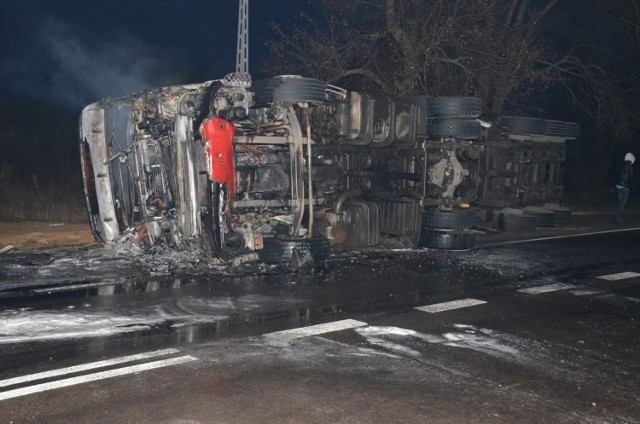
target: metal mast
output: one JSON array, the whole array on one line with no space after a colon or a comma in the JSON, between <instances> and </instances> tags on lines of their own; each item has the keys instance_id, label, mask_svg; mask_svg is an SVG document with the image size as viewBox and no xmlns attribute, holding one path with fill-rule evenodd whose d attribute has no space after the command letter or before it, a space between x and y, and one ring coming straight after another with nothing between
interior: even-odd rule
<instances>
[{"instance_id":1,"label":"metal mast","mask_svg":"<svg viewBox=\"0 0 640 424\"><path fill-rule=\"evenodd\" d=\"M249 72L248 67L249 57L248 28L249 21L248 10L248 0L239 0L238 28L237 39L237 48L236 73L248 74Z\"/></svg>"},{"instance_id":2,"label":"metal mast","mask_svg":"<svg viewBox=\"0 0 640 424\"><path fill-rule=\"evenodd\" d=\"M248 69L249 44L248 41L248 8L249 10L248 1L250 0L239 0L238 28L237 39L237 45L236 68L235 72L226 75L224 79L226 85L238 87L247 88L251 86L251 76Z\"/></svg>"}]
</instances>

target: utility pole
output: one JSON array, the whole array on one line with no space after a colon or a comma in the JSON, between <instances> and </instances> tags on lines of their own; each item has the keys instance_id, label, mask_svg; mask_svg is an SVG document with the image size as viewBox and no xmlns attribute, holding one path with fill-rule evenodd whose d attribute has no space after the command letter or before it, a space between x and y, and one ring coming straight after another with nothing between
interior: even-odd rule
<instances>
[{"instance_id":1,"label":"utility pole","mask_svg":"<svg viewBox=\"0 0 640 424\"><path fill-rule=\"evenodd\" d=\"M225 85L247 88L251 86L251 76L248 69L249 63L249 53L248 30L249 17L248 13L249 7L249 0L239 0L238 26L237 39L236 68L235 72L225 76Z\"/></svg>"},{"instance_id":2,"label":"utility pole","mask_svg":"<svg viewBox=\"0 0 640 424\"><path fill-rule=\"evenodd\" d=\"M237 49L236 72L248 74L249 72L248 65L249 57L248 28L249 21L248 10L249 7L248 0L239 0L238 28L237 37Z\"/></svg>"}]
</instances>

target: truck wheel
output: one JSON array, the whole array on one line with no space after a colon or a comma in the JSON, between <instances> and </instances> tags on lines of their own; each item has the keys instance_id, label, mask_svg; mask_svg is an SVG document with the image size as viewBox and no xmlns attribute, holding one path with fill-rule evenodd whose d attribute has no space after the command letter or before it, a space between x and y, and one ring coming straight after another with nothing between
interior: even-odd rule
<instances>
[{"instance_id":1,"label":"truck wheel","mask_svg":"<svg viewBox=\"0 0 640 424\"><path fill-rule=\"evenodd\" d=\"M470 119L429 119L427 123L427 132L429 136L436 138L449 138L476 139L480 137L481 133L481 125L478 121Z\"/></svg>"},{"instance_id":2,"label":"truck wheel","mask_svg":"<svg viewBox=\"0 0 640 424\"><path fill-rule=\"evenodd\" d=\"M429 248L451 250L467 250L473 247L475 239L475 233L468 230L453 230L424 228L423 226L418 246L422 248Z\"/></svg>"},{"instance_id":3,"label":"truck wheel","mask_svg":"<svg viewBox=\"0 0 640 424\"><path fill-rule=\"evenodd\" d=\"M555 215L552 211L537 207L528 207L524 209L524 215L532 215L536 217L537 221L537 227L544 228L551 228L555 227L556 222Z\"/></svg>"},{"instance_id":4,"label":"truck wheel","mask_svg":"<svg viewBox=\"0 0 640 424\"><path fill-rule=\"evenodd\" d=\"M312 104L319 104L325 102L325 84L320 80L295 76L282 76L256 81L252 83L252 89L255 93L256 101L257 104L264 105L277 101L288 102L304 102Z\"/></svg>"},{"instance_id":5,"label":"truck wheel","mask_svg":"<svg viewBox=\"0 0 640 424\"><path fill-rule=\"evenodd\" d=\"M470 97L451 97L444 96L440 97L430 97L426 99L427 117L447 117L470 118L478 118L482 113L482 101L480 98Z\"/></svg>"},{"instance_id":6,"label":"truck wheel","mask_svg":"<svg viewBox=\"0 0 640 424\"><path fill-rule=\"evenodd\" d=\"M315 262L326 260L330 254L330 248L329 241L322 237L313 237L308 239L291 237L264 237L264 248L257 251L259 260L266 263L289 263L295 255L302 257L309 253Z\"/></svg>"},{"instance_id":7,"label":"truck wheel","mask_svg":"<svg viewBox=\"0 0 640 424\"><path fill-rule=\"evenodd\" d=\"M544 206L544 209L552 211L555 215L555 222L556 226L569 225L571 221L571 217L572 213L571 209L563 207L557 206Z\"/></svg>"},{"instance_id":8,"label":"truck wheel","mask_svg":"<svg viewBox=\"0 0 640 424\"><path fill-rule=\"evenodd\" d=\"M538 224L538 218L533 215L527 214L505 213L500 213L498 220L500 229L511 232L516 232L535 231Z\"/></svg>"},{"instance_id":9,"label":"truck wheel","mask_svg":"<svg viewBox=\"0 0 640 424\"><path fill-rule=\"evenodd\" d=\"M499 119L500 125L506 128L511 134L526 135L544 135L545 131L545 123L543 119L528 117L522 117L504 116Z\"/></svg>"},{"instance_id":10,"label":"truck wheel","mask_svg":"<svg viewBox=\"0 0 640 424\"><path fill-rule=\"evenodd\" d=\"M570 122L566 122L551 120L545 120L545 135L549 136L560 137L570 139L574 139L580 136L580 129L578 124Z\"/></svg>"},{"instance_id":11,"label":"truck wheel","mask_svg":"<svg viewBox=\"0 0 640 424\"><path fill-rule=\"evenodd\" d=\"M476 211L472 209L460 209L442 210L435 208L425 210L422 221L423 227L451 229L469 229L475 227L477 219Z\"/></svg>"}]
</instances>

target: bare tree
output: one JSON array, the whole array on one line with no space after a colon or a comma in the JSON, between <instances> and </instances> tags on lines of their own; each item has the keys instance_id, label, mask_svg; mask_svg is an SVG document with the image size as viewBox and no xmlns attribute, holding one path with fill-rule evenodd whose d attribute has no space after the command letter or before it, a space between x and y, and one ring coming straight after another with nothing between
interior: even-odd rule
<instances>
[{"instance_id":1,"label":"bare tree","mask_svg":"<svg viewBox=\"0 0 640 424\"><path fill-rule=\"evenodd\" d=\"M288 72L292 69L330 82L346 84L353 88L363 88L399 96L410 94L451 95L474 95L484 99L489 110L497 113L503 109L507 100L526 93L526 89L536 83L544 83L546 76L544 71L533 66L546 54L537 37L546 16L559 0L546 0L539 9L532 7L530 0L357 0L349 2L333 0L323 0L317 7L301 11L298 21L286 26L278 25L273 26L279 39L268 44L272 52L271 71Z\"/></svg>"},{"instance_id":2,"label":"bare tree","mask_svg":"<svg viewBox=\"0 0 640 424\"><path fill-rule=\"evenodd\" d=\"M565 40L565 44L558 50L567 52L540 62L553 80L565 89L564 93L571 101L571 106L580 112L582 132L578 149L579 188L583 196L589 196L593 190L608 185L607 176L616 168L615 164L622 160L624 152L631 150L638 153L640 130L640 7L635 0L601 0L592 3L587 9L582 1L566 2L556 18L558 22L578 22L576 26L552 25L556 30L548 35L555 40Z\"/></svg>"},{"instance_id":3,"label":"bare tree","mask_svg":"<svg viewBox=\"0 0 640 424\"><path fill-rule=\"evenodd\" d=\"M576 28L570 28L571 34L561 33L565 37L570 36L574 45L569 46L566 54L557 57L555 61L541 60L547 69L555 73L554 80L563 84L576 105L599 127L623 143L630 143L640 127L640 116L637 112L640 98L640 73L637 68L640 63L640 11L636 0L604 0L593 4L588 11L579 7L580 2L569 10L574 19L579 19L582 23L581 31Z\"/></svg>"}]
</instances>

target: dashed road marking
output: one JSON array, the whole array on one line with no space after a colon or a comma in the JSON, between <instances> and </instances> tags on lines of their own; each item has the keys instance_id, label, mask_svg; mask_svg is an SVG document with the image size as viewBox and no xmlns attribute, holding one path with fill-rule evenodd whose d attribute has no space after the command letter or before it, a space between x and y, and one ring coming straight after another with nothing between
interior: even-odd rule
<instances>
[{"instance_id":1,"label":"dashed road marking","mask_svg":"<svg viewBox=\"0 0 640 424\"><path fill-rule=\"evenodd\" d=\"M266 334L263 336L270 339L283 340L290 340L304 337L313 336L338 331L360 327L369 325L367 323L351 319L348 319L339 321L286 330Z\"/></svg>"},{"instance_id":2,"label":"dashed road marking","mask_svg":"<svg viewBox=\"0 0 640 424\"><path fill-rule=\"evenodd\" d=\"M67 387L79 384L141 372L168 366L171 366L193 361L198 359L189 355L150 362L106 371L49 382L2 392L0 392L0 401L37 393L55 389Z\"/></svg>"},{"instance_id":3,"label":"dashed road marking","mask_svg":"<svg viewBox=\"0 0 640 424\"><path fill-rule=\"evenodd\" d=\"M2 380L0 382L0 388L47 378L51 378L74 373L112 366L124 363L148 359L178 353L177 349L171 348L162 350L155 351L132 355L100 361L74 366L48 371Z\"/></svg>"},{"instance_id":4,"label":"dashed road marking","mask_svg":"<svg viewBox=\"0 0 640 424\"><path fill-rule=\"evenodd\" d=\"M476 299L466 298L468 299L463 299L435 304L417 307L415 309L425 312L430 313L435 313L452 310L473 306L483 304L488 302L482 300Z\"/></svg>"},{"instance_id":5,"label":"dashed road marking","mask_svg":"<svg viewBox=\"0 0 640 424\"><path fill-rule=\"evenodd\" d=\"M562 283L555 283L551 284L521 289L517 291L528 294L539 294L557 291L577 288L578 286Z\"/></svg>"},{"instance_id":6,"label":"dashed road marking","mask_svg":"<svg viewBox=\"0 0 640 424\"><path fill-rule=\"evenodd\" d=\"M634 278L640 276L640 273L634 272L623 272L621 273L611 274L597 277L597 278L606 280L611 281L616 281L625 279Z\"/></svg>"}]
</instances>

